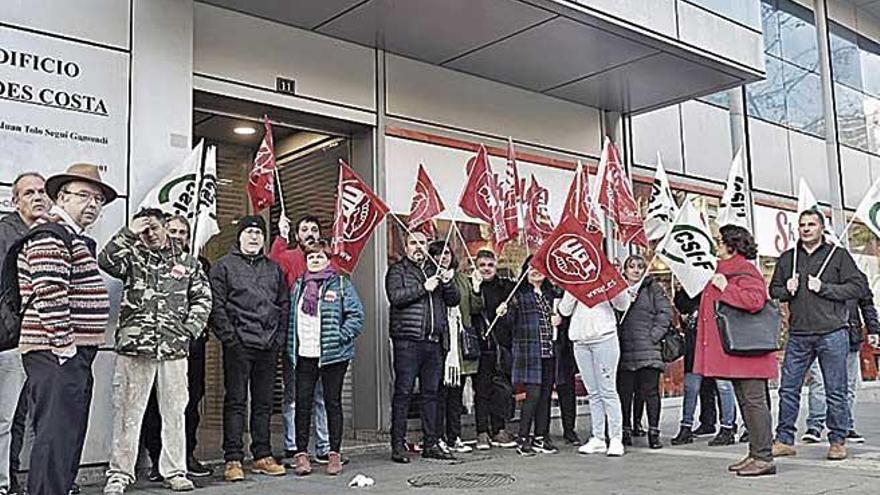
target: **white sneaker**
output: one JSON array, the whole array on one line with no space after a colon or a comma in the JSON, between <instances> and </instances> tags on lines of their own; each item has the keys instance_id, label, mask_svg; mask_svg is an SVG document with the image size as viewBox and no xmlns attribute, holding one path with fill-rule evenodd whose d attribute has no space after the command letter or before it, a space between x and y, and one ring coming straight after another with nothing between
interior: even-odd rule
<instances>
[{"instance_id":1,"label":"white sneaker","mask_svg":"<svg viewBox=\"0 0 880 495\"><path fill-rule=\"evenodd\" d=\"M610 440L606 455L610 457L619 457L624 455L625 451L624 446L620 438L614 438Z\"/></svg>"},{"instance_id":2,"label":"white sneaker","mask_svg":"<svg viewBox=\"0 0 880 495\"><path fill-rule=\"evenodd\" d=\"M596 437L592 437L587 443L578 448L578 452L581 454L602 454L606 453L607 447L606 449L605 441Z\"/></svg>"},{"instance_id":3,"label":"white sneaker","mask_svg":"<svg viewBox=\"0 0 880 495\"><path fill-rule=\"evenodd\" d=\"M190 491L194 490L194 485L185 475L179 475L165 480L165 486L175 492L179 492Z\"/></svg>"},{"instance_id":4,"label":"white sneaker","mask_svg":"<svg viewBox=\"0 0 880 495\"><path fill-rule=\"evenodd\" d=\"M437 445L443 453L450 453L450 449L446 443L443 439L439 439Z\"/></svg>"},{"instance_id":5,"label":"white sneaker","mask_svg":"<svg viewBox=\"0 0 880 495\"><path fill-rule=\"evenodd\" d=\"M118 475L109 477L104 488L103 493L106 495L119 495L123 494L127 485L126 481L123 477Z\"/></svg>"},{"instance_id":6,"label":"white sneaker","mask_svg":"<svg viewBox=\"0 0 880 495\"><path fill-rule=\"evenodd\" d=\"M468 453L472 452L473 448L465 444L460 438L456 438L456 439L452 447L452 450L457 453Z\"/></svg>"}]
</instances>

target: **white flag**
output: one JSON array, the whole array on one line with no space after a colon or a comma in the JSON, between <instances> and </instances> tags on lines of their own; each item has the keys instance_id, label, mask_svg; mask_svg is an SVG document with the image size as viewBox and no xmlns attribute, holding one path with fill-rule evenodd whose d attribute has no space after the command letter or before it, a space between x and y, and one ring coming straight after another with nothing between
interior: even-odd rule
<instances>
[{"instance_id":1,"label":"white flag","mask_svg":"<svg viewBox=\"0 0 880 495\"><path fill-rule=\"evenodd\" d=\"M213 236L220 232L217 220L217 187L216 146L209 146L206 151L204 167L201 177L198 198L198 216L195 223L192 247L192 256L197 257L204 246Z\"/></svg>"},{"instance_id":2,"label":"white flag","mask_svg":"<svg viewBox=\"0 0 880 495\"><path fill-rule=\"evenodd\" d=\"M662 163L659 151L657 157L657 168L652 188L651 198L649 203L645 220L645 228L648 239L652 241L662 239L666 234L669 229L671 223L675 218L678 212L678 208L674 200L668 178Z\"/></svg>"},{"instance_id":3,"label":"white flag","mask_svg":"<svg viewBox=\"0 0 880 495\"><path fill-rule=\"evenodd\" d=\"M717 265L717 258L714 241L706 221L690 200L686 199L661 247L657 251L657 256L665 262L679 281L688 295L693 298L702 291L715 272Z\"/></svg>"},{"instance_id":4,"label":"white flag","mask_svg":"<svg viewBox=\"0 0 880 495\"><path fill-rule=\"evenodd\" d=\"M171 215L182 215L192 223L196 213L196 201L204 140L202 140L184 161L161 180L146 196L139 206L139 210L143 208L157 208Z\"/></svg>"},{"instance_id":5,"label":"white flag","mask_svg":"<svg viewBox=\"0 0 880 495\"><path fill-rule=\"evenodd\" d=\"M880 237L880 219L877 218L880 213L880 180L877 180L872 186L860 203L855 215L866 224L867 227L873 232L875 236Z\"/></svg>"},{"instance_id":6,"label":"white flag","mask_svg":"<svg viewBox=\"0 0 880 495\"><path fill-rule=\"evenodd\" d=\"M805 211L814 211L818 212L824 223L825 238L833 244L840 245L840 240L833 231L829 220L822 210L812 191L805 180L801 178L799 184L798 207L798 221L801 214Z\"/></svg>"},{"instance_id":7,"label":"white flag","mask_svg":"<svg viewBox=\"0 0 880 495\"><path fill-rule=\"evenodd\" d=\"M750 194L745 180L743 152L741 148L733 160L728 176L726 187L721 200L717 223L719 227L727 225L734 225L742 227L751 232L752 228L751 220L752 214L752 207Z\"/></svg>"}]
</instances>

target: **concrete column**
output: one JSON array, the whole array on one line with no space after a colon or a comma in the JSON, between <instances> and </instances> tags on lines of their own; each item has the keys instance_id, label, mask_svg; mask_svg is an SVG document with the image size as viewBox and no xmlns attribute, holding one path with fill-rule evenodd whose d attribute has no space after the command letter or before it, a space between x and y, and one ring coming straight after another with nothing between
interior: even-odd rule
<instances>
[{"instance_id":1,"label":"concrete column","mask_svg":"<svg viewBox=\"0 0 880 495\"><path fill-rule=\"evenodd\" d=\"M754 200L751 194L752 174L748 144L746 136L747 118L745 111L744 87L737 87L728 91L729 115L730 123L731 141L733 153L731 158L735 157L739 150L743 149L744 168L745 180L749 190L748 200L751 205L752 211L750 215L750 220L752 232L754 232L755 227Z\"/></svg>"},{"instance_id":2,"label":"concrete column","mask_svg":"<svg viewBox=\"0 0 880 495\"><path fill-rule=\"evenodd\" d=\"M839 235L845 224L840 175L839 151L837 137L837 125L835 115L833 86L830 61L826 0L813 0L818 45L820 77L821 81L823 109L825 124L825 137L830 198L829 198L832 208L832 226Z\"/></svg>"}]
</instances>

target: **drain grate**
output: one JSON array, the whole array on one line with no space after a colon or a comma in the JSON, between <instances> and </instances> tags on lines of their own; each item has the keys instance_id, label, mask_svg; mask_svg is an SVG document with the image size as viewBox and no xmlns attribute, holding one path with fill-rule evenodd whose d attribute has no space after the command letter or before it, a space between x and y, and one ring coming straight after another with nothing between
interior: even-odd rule
<instances>
[{"instance_id":1,"label":"drain grate","mask_svg":"<svg viewBox=\"0 0 880 495\"><path fill-rule=\"evenodd\" d=\"M434 473L417 476L409 479L408 482L411 486L418 488L441 488L452 489L475 488L490 488L499 487L511 484L515 482L515 477L509 474L503 473L469 473Z\"/></svg>"}]
</instances>

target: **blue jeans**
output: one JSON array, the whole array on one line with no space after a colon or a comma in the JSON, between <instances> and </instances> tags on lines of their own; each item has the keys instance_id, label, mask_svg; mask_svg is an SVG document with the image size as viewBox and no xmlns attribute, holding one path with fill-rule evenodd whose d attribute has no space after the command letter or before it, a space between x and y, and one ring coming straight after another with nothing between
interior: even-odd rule
<instances>
[{"instance_id":1,"label":"blue jeans","mask_svg":"<svg viewBox=\"0 0 880 495\"><path fill-rule=\"evenodd\" d=\"M407 417L416 381L418 377L421 400L421 417L423 437L422 442L425 447L430 447L436 444L440 434L438 427L439 401L439 388L442 376L445 354L439 342L394 339L393 347L394 391L392 401L391 443L393 448L402 448L406 445Z\"/></svg>"},{"instance_id":2,"label":"blue jeans","mask_svg":"<svg viewBox=\"0 0 880 495\"><path fill-rule=\"evenodd\" d=\"M694 417L698 398L703 377L694 373L685 373L685 387L682 411L681 427L691 428L694 424ZM717 379L715 380L721 405L721 428L734 428L736 419L736 400L732 382L727 380ZM704 404L700 407L712 407L712 404Z\"/></svg>"},{"instance_id":3,"label":"blue jeans","mask_svg":"<svg viewBox=\"0 0 880 495\"><path fill-rule=\"evenodd\" d=\"M283 419L284 437L284 447L285 451L295 452L297 450L296 441L295 414L296 385L294 368L285 362L284 373ZM319 379L315 387L315 395L313 405L312 423L315 428L316 441L315 454L322 456L327 455L330 450L329 434L327 424L327 418L323 395L323 385ZM289 359L285 355L285 361Z\"/></svg>"},{"instance_id":4,"label":"blue jeans","mask_svg":"<svg viewBox=\"0 0 880 495\"><path fill-rule=\"evenodd\" d=\"M826 400L824 382L818 362L814 360L809 370L811 378L809 386L809 411L806 423L808 429L815 429L821 433L825 428L826 412ZM856 396L856 392L861 385L860 351L850 351L847 358L847 402L850 415L847 430L854 430L854 413L853 408Z\"/></svg>"},{"instance_id":5,"label":"blue jeans","mask_svg":"<svg viewBox=\"0 0 880 495\"><path fill-rule=\"evenodd\" d=\"M849 340L847 328L842 328L823 335L790 335L786 346L782 369L782 377L779 392L779 410L776 437L777 441L790 445L795 443L796 423L800 406L800 395L805 376L811 364L817 357L825 385L827 412L828 439L831 444L844 444L850 415L847 403L847 357L849 353Z\"/></svg>"},{"instance_id":6,"label":"blue jeans","mask_svg":"<svg viewBox=\"0 0 880 495\"><path fill-rule=\"evenodd\" d=\"M589 395L592 429L591 433L592 437L600 439L622 439L622 417L621 404L616 387L616 376L620 354L618 338L615 334L612 338L596 343L587 343L575 341L573 346L575 358L583 381ZM608 431L606 436L606 418Z\"/></svg>"},{"instance_id":7,"label":"blue jeans","mask_svg":"<svg viewBox=\"0 0 880 495\"><path fill-rule=\"evenodd\" d=\"M0 489L9 488L10 481L9 462L13 420L25 380L25 373L20 352L16 349L0 352Z\"/></svg>"}]
</instances>

